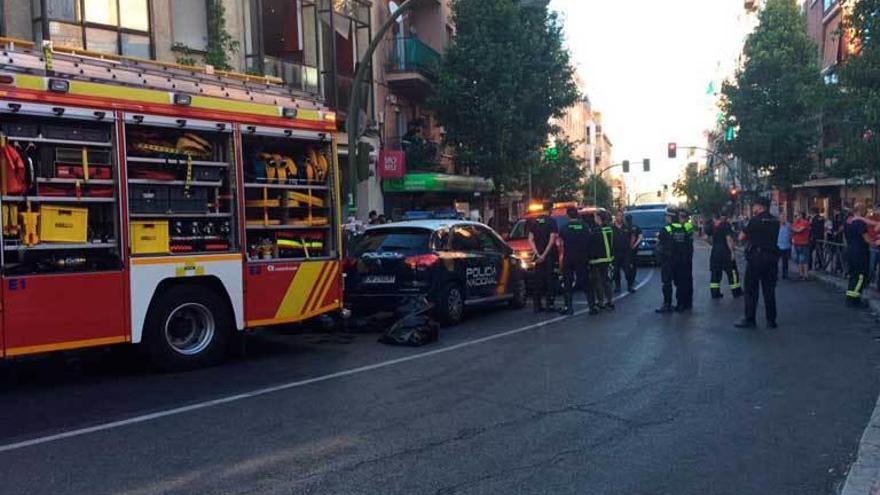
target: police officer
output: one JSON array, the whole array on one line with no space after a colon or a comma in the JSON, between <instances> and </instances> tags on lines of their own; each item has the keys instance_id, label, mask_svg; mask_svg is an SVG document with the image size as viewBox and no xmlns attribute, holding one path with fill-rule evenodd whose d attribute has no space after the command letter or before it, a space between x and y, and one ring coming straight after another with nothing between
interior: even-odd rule
<instances>
[{"instance_id":1,"label":"police officer","mask_svg":"<svg viewBox=\"0 0 880 495\"><path fill-rule=\"evenodd\" d=\"M546 301L546 310L554 310L554 294L556 271L556 267L558 260L557 242L558 236L558 227L554 219L545 212L531 221L528 226L529 232L528 236L530 246L534 254L536 264L535 271L534 312L540 312L545 310L544 302ZM544 212L551 211L552 205L545 205Z\"/></svg>"},{"instance_id":2,"label":"police officer","mask_svg":"<svg viewBox=\"0 0 880 495\"><path fill-rule=\"evenodd\" d=\"M861 307L865 304L862 299L862 292L869 278L869 264L870 248L874 243L870 230L872 222L864 218L865 208L863 203L855 203L853 211L854 215L846 221L845 231L847 248L847 258L849 269L849 283L846 295L847 306Z\"/></svg>"},{"instance_id":3,"label":"police officer","mask_svg":"<svg viewBox=\"0 0 880 495\"><path fill-rule=\"evenodd\" d=\"M711 274L710 285L710 292L713 299L722 298L721 285L722 275L726 273L728 283L734 297L742 297L742 291L739 274L736 263L733 229L724 211L710 222L706 224L706 235L711 238L712 246L710 258L710 270Z\"/></svg>"},{"instance_id":4,"label":"police officer","mask_svg":"<svg viewBox=\"0 0 880 495\"><path fill-rule=\"evenodd\" d=\"M610 215L605 211L597 211L594 216L596 225L590 240L590 276L596 305L591 305L590 314L596 314L599 309L614 310L613 297L609 270L614 258L614 238Z\"/></svg>"},{"instance_id":5,"label":"police officer","mask_svg":"<svg viewBox=\"0 0 880 495\"><path fill-rule=\"evenodd\" d=\"M768 328L777 328L777 318L775 292L777 277L779 253L777 243L780 226L779 220L769 213L770 201L765 198L756 198L752 205L752 217L740 235L740 241L748 241L745 281L745 318L735 325L740 328L754 328L756 324L756 316L759 287L763 294Z\"/></svg>"},{"instance_id":6,"label":"police officer","mask_svg":"<svg viewBox=\"0 0 880 495\"><path fill-rule=\"evenodd\" d=\"M562 249L562 271L564 283L564 292L565 306L561 312L570 315L574 313L573 306L573 297L575 276L578 286L585 292L589 306L594 308L595 302L590 287L589 274L589 253L591 234L590 226L584 221L580 219L577 208L567 208L566 214L570 221L560 232L560 237Z\"/></svg>"},{"instance_id":7,"label":"police officer","mask_svg":"<svg viewBox=\"0 0 880 495\"><path fill-rule=\"evenodd\" d=\"M625 215L625 223L628 227L630 234L630 242L626 254L625 270L627 281L628 291L631 293L636 292L635 283L637 275L637 255L639 246L644 238L641 228L634 224L632 215Z\"/></svg>"},{"instance_id":8,"label":"police officer","mask_svg":"<svg viewBox=\"0 0 880 495\"><path fill-rule=\"evenodd\" d=\"M693 225L690 221L688 211L680 210L677 221L671 225L672 248L673 258L673 279L676 289L676 302L675 311L680 312L692 309L693 293L693 255L694 251L693 240Z\"/></svg>"},{"instance_id":9,"label":"police officer","mask_svg":"<svg viewBox=\"0 0 880 495\"><path fill-rule=\"evenodd\" d=\"M672 229L675 213L671 210L667 210L665 217L666 225L662 228L658 234L658 241L656 249L656 256L661 269L661 274L663 303L661 307L656 310L657 313L669 313L673 312L672 299L673 273L673 252Z\"/></svg>"},{"instance_id":10,"label":"police officer","mask_svg":"<svg viewBox=\"0 0 880 495\"><path fill-rule=\"evenodd\" d=\"M630 225L625 222L623 212L619 210L615 213L613 227L615 260L612 267L614 286L614 292L619 293L622 289L622 281L621 272L623 272L624 277L629 284L628 287L632 287L629 276L629 255L632 233Z\"/></svg>"}]
</instances>

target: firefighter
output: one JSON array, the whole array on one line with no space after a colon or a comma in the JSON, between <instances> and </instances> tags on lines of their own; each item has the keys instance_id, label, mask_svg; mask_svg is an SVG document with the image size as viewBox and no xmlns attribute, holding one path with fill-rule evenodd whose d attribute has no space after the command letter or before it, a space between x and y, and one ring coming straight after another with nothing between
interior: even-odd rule
<instances>
[{"instance_id":1,"label":"firefighter","mask_svg":"<svg viewBox=\"0 0 880 495\"><path fill-rule=\"evenodd\" d=\"M672 299L673 271L673 253L672 230L673 221L675 214L672 210L667 210L665 217L666 225L662 228L658 234L658 241L656 249L656 256L661 269L661 274L663 303L661 307L656 310L657 313L669 313L673 312Z\"/></svg>"},{"instance_id":2,"label":"firefighter","mask_svg":"<svg viewBox=\"0 0 880 495\"><path fill-rule=\"evenodd\" d=\"M777 328L777 319L775 293L777 278L779 252L777 245L780 224L778 219L769 213L769 201L765 198L757 198L753 201L752 208L753 216L739 236L741 241L748 241L746 274L745 275L745 318L734 325L740 328L754 328L756 324L756 316L759 287L763 294L768 328Z\"/></svg>"},{"instance_id":3,"label":"firefighter","mask_svg":"<svg viewBox=\"0 0 880 495\"><path fill-rule=\"evenodd\" d=\"M561 253L565 306L561 312L568 315L573 315L573 295L576 279L577 286L584 291L590 308L596 306L590 287L589 274L589 253L591 234L590 226L584 221L580 219L577 208L572 207L567 209L566 214L569 219L568 225L561 230L559 236L562 248Z\"/></svg>"},{"instance_id":4,"label":"firefighter","mask_svg":"<svg viewBox=\"0 0 880 495\"><path fill-rule=\"evenodd\" d=\"M846 221L845 229L847 250L847 259L849 270L849 282L846 294L847 305L855 307L861 307L865 304L862 298L862 291L867 283L869 276L869 260L870 248L874 243L871 230L877 224L864 218L865 208L863 203L855 203L853 211L854 215Z\"/></svg>"},{"instance_id":5,"label":"firefighter","mask_svg":"<svg viewBox=\"0 0 880 495\"><path fill-rule=\"evenodd\" d=\"M545 212L552 211L552 205L545 205L543 213L529 222L528 229L528 240L536 261L535 274L534 307L535 312L541 312L545 310L553 310L555 305L554 277L556 277L556 267L558 260L557 244L558 240L558 227L554 219Z\"/></svg>"},{"instance_id":6,"label":"firefighter","mask_svg":"<svg viewBox=\"0 0 880 495\"><path fill-rule=\"evenodd\" d=\"M692 308L693 296L693 256L694 252L693 239L693 225L690 221L688 211L680 210L678 217L678 222L671 225L673 260L673 278L676 289L676 302L675 311L680 312L687 311Z\"/></svg>"},{"instance_id":7,"label":"firefighter","mask_svg":"<svg viewBox=\"0 0 880 495\"><path fill-rule=\"evenodd\" d=\"M613 295L611 284L609 269L614 260L614 238L610 215L605 211L597 211L594 216L596 226L590 241L590 278L592 285L595 304L590 306L590 314L597 314L599 309L614 310Z\"/></svg>"},{"instance_id":8,"label":"firefighter","mask_svg":"<svg viewBox=\"0 0 880 495\"><path fill-rule=\"evenodd\" d=\"M740 278L736 263L733 230L725 211L720 214L715 216L712 221L706 224L706 235L711 238L712 248L710 258L710 270L711 274L710 287L711 298L715 299L722 298L721 285L722 276L726 273L729 286L734 297L742 296Z\"/></svg>"}]
</instances>

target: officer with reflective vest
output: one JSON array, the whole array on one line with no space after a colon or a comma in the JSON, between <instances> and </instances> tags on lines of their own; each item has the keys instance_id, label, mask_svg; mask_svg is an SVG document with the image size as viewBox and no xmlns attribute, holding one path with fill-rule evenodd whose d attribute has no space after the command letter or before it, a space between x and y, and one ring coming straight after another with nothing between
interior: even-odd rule
<instances>
[{"instance_id":1,"label":"officer with reflective vest","mask_svg":"<svg viewBox=\"0 0 880 495\"><path fill-rule=\"evenodd\" d=\"M656 254L657 260L660 265L662 286L663 303L661 307L656 310L657 313L671 313L673 310L672 302L673 270L673 251L672 230L675 214L672 210L667 210L665 217L666 225L662 228L658 234L658 241L656 249Z\"/></svg>"},{"instance_id":2,"label":"officer with reflective vest","mask_svg":"<svg viewBox=\"0 0 880 495\"><path fill-rule=\"evenodd\" d=\"M559 236L561 241L562 251L562 270L564 285L564 294L565 306L561 313L570 315L574 313L573 306L573 296L575 281L578 287L585 292L589 306L592 308L595 304L589 278L589 252L591 236L591 227L579 217L577 208L572 207L567 209L566 214L569 220L568 225L561 229Z\"/></svg>"},{"instance_id":3,"label":"officer with reflective vest","mask_svg":"<svg viewBox=\"0 0 880 495\"><path fill-rule=\"evenodd\" d=\"M745 278L745 318L734 325L740 328L754 328L756 324L756 315L759 290L763 293L768 328L777 328L777 321L775 290L777 278L779 251L777 246L780 221L769 212L770 203L768 199L759 197L754 200L752 206L753 216L740 235L740 241L748 241L748 247L746 253L747 264Z\"/></svg>"},{"instance_id":4,"label":"officer with reflective vest","mask_svg":"<svg viewBox=\"0 0 880 495\"><path fill-rule=\"evenodd\" d=\"M690 221L689 214L684 210L680 210L678 217L679 222L666 226L672 238L673 278L676 289L676 302L675 311L679 312L691 310L693 301L693 257L694 251L693 240L693 225Z\"/></svg>"},{"instance_id":5,"label":"officer with reflective vest","mask_svg":"<svg viewBox=\"0 0 880 495\"><path fill-rule=\"evenodd\" d=\"M597 314L599 309L614 310L613 295L609 271L614 259L614 236L610 216L607 211L597 211L594 216L596 225L590 243L590 278L592 283L593 295L595 303L590 307L590 314Z\"/></svg>"},{"instance_id":6,"label":"officer with reflective vest","mask_svg":"<svg viewBox=\"0 0 880 495\"><path fill-rule=\"evenodd\" d=\"M711 238L712 246L710 258L710 270L711 274L710 285L710 292L713 299L722 298L721 285L722 276L726 273L729 286L734 297L739 297L743 294L736 262L733 229L728 220L726 213L723 212L706 225L706 235Z\"/></svg>"}]
</instances>

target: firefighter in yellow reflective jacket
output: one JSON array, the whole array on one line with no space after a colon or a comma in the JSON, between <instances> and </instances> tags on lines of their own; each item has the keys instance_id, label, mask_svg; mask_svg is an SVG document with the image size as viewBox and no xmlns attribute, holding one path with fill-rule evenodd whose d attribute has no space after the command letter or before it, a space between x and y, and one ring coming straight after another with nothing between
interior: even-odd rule
<instances>
[{"instance_id":1,"label":"firefighter in yellow reflective jacket","mask_svg":"<svg viewBox=\"0 0 880 495\"><path fill-rule=\"evenodd\" d=\"M609 271L614 258L614 240L610 214L606 211L596 211L595 216L595 226L590 242L590 278L593 295L592 300L597 302L590 309L590 314L597 314L599 309L614 310L613 295Z\"/></svg>"}]
</instances>

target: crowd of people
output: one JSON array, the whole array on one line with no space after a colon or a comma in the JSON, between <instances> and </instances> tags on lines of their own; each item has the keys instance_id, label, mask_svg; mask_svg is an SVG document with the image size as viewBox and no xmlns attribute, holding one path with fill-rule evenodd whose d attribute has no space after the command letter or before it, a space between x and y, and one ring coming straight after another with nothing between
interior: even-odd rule
<instances>
[{"instance_id":1,"label":"crowd of people","mask_svg":"<svg viewBox=\"0 0 880 495\"><path fill-rule=\"evenodd\" d=\"M534 308L536 312L560 310L564 314L573 314L573 295L576 290L582 290L585 294L591 315L615 310L613 292L621 292L624 280L630 292L635 292L637 250L643 238L641 230L633 222L631 217L618 212L613 219L606 210L598 210L591 216L581 217L577 208L572 207L567 209L568 222L561 229L549 214L540 215L528 222L528 234L529 242L534 254L535 267ZM563 286L564 306L560 309L555 307L557 268L561 268ZM552 208L548 204L544 209L549 212Z\"/></svg>"}]
</instances>

